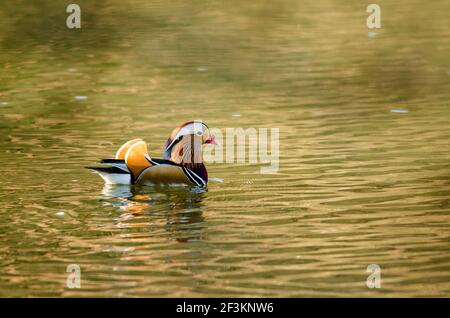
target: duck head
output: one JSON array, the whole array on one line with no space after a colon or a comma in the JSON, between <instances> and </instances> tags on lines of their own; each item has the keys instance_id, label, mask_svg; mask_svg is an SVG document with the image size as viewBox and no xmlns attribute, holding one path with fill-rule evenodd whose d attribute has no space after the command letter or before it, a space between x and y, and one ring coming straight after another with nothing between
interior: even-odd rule
<instances>
[{"instance_id":1,"label":"duck head","mask_svg":"<svg viewBox=\"0 0 450 318\"><path fill-rule=\"evenodd\" d=\"M203 163L203 153L202 148L204 144L211 144L216 145L218 144L215 139L211 134L208 126L200 121L189 121L177 126L172 132L164 147L164 158L185 166L189 168L194 168Z\"/></svg>"}]
</instances>

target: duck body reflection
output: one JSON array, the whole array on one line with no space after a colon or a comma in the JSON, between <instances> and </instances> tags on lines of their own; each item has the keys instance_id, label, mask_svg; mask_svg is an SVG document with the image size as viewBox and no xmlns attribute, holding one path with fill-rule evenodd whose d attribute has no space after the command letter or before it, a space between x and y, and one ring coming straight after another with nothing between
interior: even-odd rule
<instances>
[{"instance_id":1,"label":"duck body reflection","mask_svg":"<svg viewBox=\"0 0 450 318\"><path fill-rule=\"evenodd\" d=\"M106 205L116 206L121 215L115 219L115 225L119 228L135 228L153 226L165 219L165 228L167 236L171 239L181 243L201 241L204 230L204 217L202 211L202 201L207 190L203 188L191 187L146 186L128 185L115 185L105 184L102 192L101 199L104 200Z\"/></svg>"}]
</instances>

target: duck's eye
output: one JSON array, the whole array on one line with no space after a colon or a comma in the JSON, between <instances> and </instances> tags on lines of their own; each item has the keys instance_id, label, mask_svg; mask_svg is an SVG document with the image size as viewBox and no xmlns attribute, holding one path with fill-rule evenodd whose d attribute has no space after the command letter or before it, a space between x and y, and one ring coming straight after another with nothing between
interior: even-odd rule
<instances>
[{"instance_id":1,"label":"duck's eye","mask_svg":"<svg viewBox=\"0 0 450 318\"><path fill-rule=\"evenodd\" d=\"M202 136L203 134L203 132L201 131L197 131L195 134L198 136Z\"/></svg>"}]
</instances>

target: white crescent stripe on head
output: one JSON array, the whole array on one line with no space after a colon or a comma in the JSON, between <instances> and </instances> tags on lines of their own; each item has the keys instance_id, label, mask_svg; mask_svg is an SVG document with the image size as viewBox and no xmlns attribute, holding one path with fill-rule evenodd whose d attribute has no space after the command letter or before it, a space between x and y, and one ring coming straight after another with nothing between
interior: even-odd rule
<instances>
[{"instance_id":1,"label":"white crescent stripe on head","mask_svg":"<svg viewBox=\"0 0 450 318\"><path fill-rule=\"evenodd\" d=\"M207 125L200 121L194 121L194 122L188 125L181 128L172 141L165 149L166 151L171 148L175 141L181 137L187 135L199 132L203 133L203 125L208 130L210 129Z\"/></svg>"}]
</instances>

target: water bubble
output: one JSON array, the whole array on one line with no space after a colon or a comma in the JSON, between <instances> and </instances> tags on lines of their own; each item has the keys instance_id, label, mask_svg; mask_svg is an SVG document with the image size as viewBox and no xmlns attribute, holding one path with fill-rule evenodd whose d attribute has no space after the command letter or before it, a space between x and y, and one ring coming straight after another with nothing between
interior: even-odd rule
<instances>
[{"instance_id":1,"label":"water bubble","mask_svg":"<svg viewBox=\"0 0 450 318\"><path fill-rule=\"evenodd\" d=\"M208 67L204 66L199 66L201 67L197 67L197 71L200 72L204 72L208 71Z\"/></svg>"},{"instance_id":2,"label":"water bubble","mask_svg":"<svg viewBox=\"0 0 450 318\"><path fill-rule=\"evenodd\" d=\"M239 117L242 115L238 113L234 113L230 116L235 117Z\"/></svg>"},{"instance_id":3,"label":"water bubble","mask_svg":"<svg viewBox=\"0 0 450 318\"><path fill-rule=\"evenodd\" d=\"M86 100L89 98L87 96L83 96L79 95L81 96L75 96L75 99L80 101L82 100Z\"/></svg>"},{"instance_id":4,"label":"water bubble","mask_svg":"<svg viewBox=\"0 0 450 318\"><path fill-rule=\"evenodd\" d=\"M210 181L219 182L219 183L223 183L224 179L220 178L209 178Z\"/></svg>"},{"instance_id":5,"label":"water bubble","mask_svg":"<svg viewBox=\"0 0 450 318\"><path fill-rule=\"evenodd\" d=\"M70 68L66 70L69 72L77 72L77 69L75 68Z\"/></svg>"},{"instance_id":6,"label":"water bubble","mask_svg":"<svg viewBox=\"0 0 450 318\"><path fill-rule=\"evenodd\" d=\"M56 216L61 217L65 216L65 212L63 211L59 211L55 213Z\"/></svg>"},{"instance_id":7,"label":"water bubble","mask_svg":"<svg viewBox=\"0 0 450 318\"><path fill-rule=\"evenodd\" d=\"M391 109L391 112L394 113L408 113L410 112L406 109L402 109L399 108L395 109Z\"/></svg>"},{"instance_id":8,"label":"water bubble","mask_svg":"<svg viewBox=\"0 0 450 318\"><path fill-rule=\"evenodd\" d=\"M9 104L8 102L1 102L0 105L5 106Z\"/></svg>"},{"instance_id":9,"label":"water bubble","mask_svg":"<svg viewBox=\"0 0 450 318\"><path fill-rule=\"evenodd\" d=\"M369 39L370 38L374 38L377 37L378 33L377 32L369 31L368 34Z\"/></svg>"}]
</instances>

